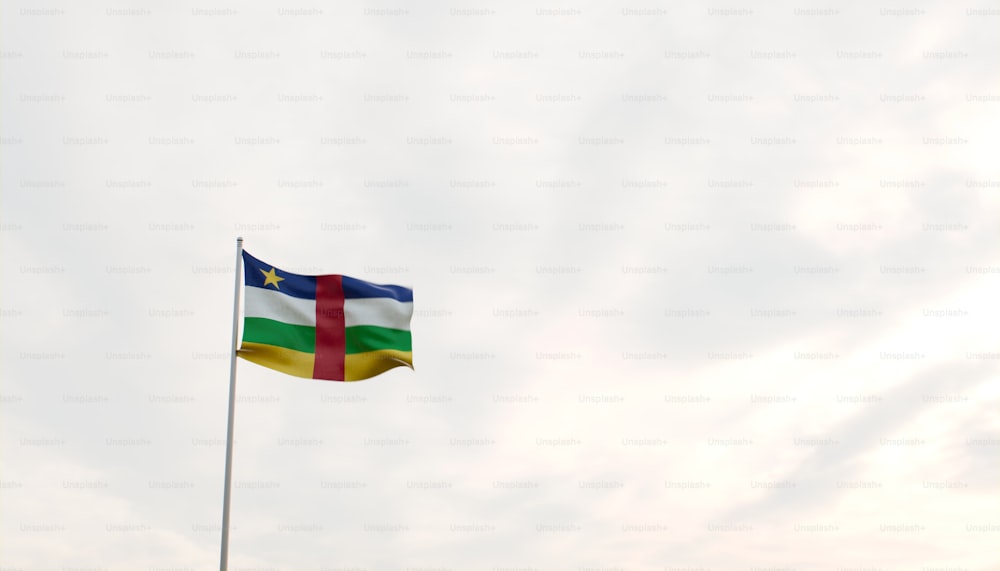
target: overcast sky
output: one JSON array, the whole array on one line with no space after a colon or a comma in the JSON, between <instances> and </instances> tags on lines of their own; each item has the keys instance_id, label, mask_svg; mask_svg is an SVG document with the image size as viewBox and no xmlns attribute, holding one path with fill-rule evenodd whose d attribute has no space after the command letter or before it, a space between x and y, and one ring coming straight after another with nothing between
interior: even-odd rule
<instances>
[{"instance_id":1,"label":"overcast sky","mask_svg":"<svg viewBox=\"0 0 1000 571\"><path fill-rule=\"evenodd\" d=\"M292 272L341 274L414 288L413 364L357 384L303 380L239 361L229 568L236 570L839 570L998 570L1000 526L1000 169L1000 6L995 2L692 2L134 2L22 1L0 5L0 570L196 570L218 566L236 236L254 256Z\"/></svg>"}]
</instances>

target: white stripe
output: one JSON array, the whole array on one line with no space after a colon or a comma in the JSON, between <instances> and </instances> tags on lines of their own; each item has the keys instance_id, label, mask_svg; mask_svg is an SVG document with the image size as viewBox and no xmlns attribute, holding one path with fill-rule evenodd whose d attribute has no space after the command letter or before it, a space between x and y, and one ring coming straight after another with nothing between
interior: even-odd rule
<instances>
[{"instance_id":1,"label":"white stripe","mask_svg":"<svg viewBox=\"0 0 1000 571\"><path fill-rule=\"evenodd\" d=\"M289 296L274 290L252 287L245 287L245 316L265 318L289 324L302 325L316 327L316 301Z\"/></svg>"},{"instance_id":2,"label":"white stripe","mask_svg":"<svg viewBox=\"0 0 1000 571\"><path fill-rule=\"evenodd\" d=\"M371 325L403 330L410 330L410 321L413 309L413 302L402 302L389 298L355 298L345 300L345 327L361 325Z\"/></svg>"}]
</instances>

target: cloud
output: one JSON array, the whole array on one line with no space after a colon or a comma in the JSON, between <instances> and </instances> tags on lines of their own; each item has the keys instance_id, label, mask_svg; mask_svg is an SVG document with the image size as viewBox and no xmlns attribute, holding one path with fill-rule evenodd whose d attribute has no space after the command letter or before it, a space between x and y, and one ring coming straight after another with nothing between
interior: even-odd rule
<instances>
[{"instance_id":1,"label":"cloud","mask_svg":"<svg viewBox=\"0 0 1000 571\"><path fill-rule=\"evenodd\" d=\"M2 43L3 287L0 303L0 445L4 451L0 564L16 568L195 569L218 558L235 236L255 255L301 274L340 273L415 288L414 371L394 370L362 384L295 380L243 361L238 366L231 561L233 569L686 568L956 565L975 570L997 564L988 541L996 507L996 187L992 159L997 50L981 29L991 18L964 7L638 6L505 4L494 6L216 6L8 7Z\"/></svg>"}]
</instances>

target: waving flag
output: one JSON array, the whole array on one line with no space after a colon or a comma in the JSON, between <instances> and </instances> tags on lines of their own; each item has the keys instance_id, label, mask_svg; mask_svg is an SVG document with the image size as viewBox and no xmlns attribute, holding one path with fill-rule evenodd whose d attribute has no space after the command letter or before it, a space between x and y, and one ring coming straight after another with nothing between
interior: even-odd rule
<instances>
[{"instance_id":1,"label":"waving flag","mask_svg":"<svg viewBox=\"0 0 1000 571\"><path fill-rule=\"evenodd\" d=\"M342 381L364 380L401 365L413 369L410 324L413 308L412 290L403 286L375 284L343 275L306 276L287 272L264 262L243 251L245 287L244 304L245 312L242 342L237 354L246 360L298 377Z\"/></svg>"}]
</instances>

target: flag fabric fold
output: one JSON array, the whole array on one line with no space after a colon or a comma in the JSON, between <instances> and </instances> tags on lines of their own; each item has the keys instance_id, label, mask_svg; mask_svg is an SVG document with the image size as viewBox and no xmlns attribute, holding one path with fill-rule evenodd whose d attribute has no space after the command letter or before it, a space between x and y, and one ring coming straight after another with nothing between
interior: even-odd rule
<instances>
[{"instance_id":1,"label":"flag fabric fold","mask_svg":"<svg viewBox=\"0 0 1000 571\"><path fill-rule=\"evenodd\" d=\"M367 379L399 366L413 368L410 324L413 308L413 289L395 285L380 285L341 275L306 276L287 272L254 257L244 250L244 329L238 356L257 364L299 377L341 381L354 381Z\"/></svg>"}]
</instances>

